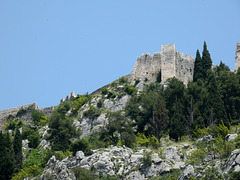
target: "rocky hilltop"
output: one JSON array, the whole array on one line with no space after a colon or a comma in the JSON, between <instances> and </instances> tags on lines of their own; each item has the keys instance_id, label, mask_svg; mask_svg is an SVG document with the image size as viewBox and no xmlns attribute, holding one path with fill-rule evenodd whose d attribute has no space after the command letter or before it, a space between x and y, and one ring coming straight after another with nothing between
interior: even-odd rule
<instances>
[{"instance_id":1,"label":"rocky hilltop","mask_svg":"<svg viewBox=\"0 0 240 180\"><path fill-rule=\"evenodd\" d=\"M0 126L3 131L10 132L12 140L16 138L15 132L19 129L22 137L22 166L11 176L13 180L24 179L59 180L95 179L104 180L126 179L137 180L151 179L155 180L172 179L184 180L189 179L223 179L230 180L240 178L240 112L239 107L240 81L239 73L232 72L226 65L222 64L212 69L212 73L207 78L193 83L194 63L193 57L177 52L174 44L162 45L162 50L153 55L145 54L137 58L135 65L131 74L122 77L90 94L82 95L77 95L73 92L65 98L61 100L59 105L54 107L40 108L35 103L6 110L0 112ZM236 49L236 64L239 60L239 43Z\"/></svg>"}]
</instances>

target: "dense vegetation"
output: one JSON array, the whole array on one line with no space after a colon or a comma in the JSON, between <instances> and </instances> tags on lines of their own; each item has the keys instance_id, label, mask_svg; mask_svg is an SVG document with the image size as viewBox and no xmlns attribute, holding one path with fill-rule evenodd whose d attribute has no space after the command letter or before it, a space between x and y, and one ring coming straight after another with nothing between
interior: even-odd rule
<instances>
[{"instance_id":1,"label":"dense vegetation","mask_svg":"<svg viewBox=\"0 0 240 180\"><path fill-rule=\"evenodd\" d=\"M160 83L161 71L157 76L156 83L146 84L142 92L138 92L136 87L140 80L135 80L135 84L131 85L126 78L120 78L117 82L113 82L109 88L103 88L97 106L91 105L92 95L78 95L73 102L64 102L57 106L51 116L47 117L40 111L36 110L32 110L32 115L33 125L25 124L19 119L9 118L10 122L6 130L12 130L12 134L0 132L0 179L22 179L26 177L36 176L41 173L49 158L54 155L60 160L71 154L81 150L87 155L92 153L92 149L114 145L124 145L133 148L140 146L144 146L157 149L160 146L162 138L168 136L176 142L181 141L183 137L187 136L192 139L200 137L207 134L211 134L216 139L214 152L218 153L225 159L234 148L239 148L240 144L236 141L234 145L224 142L224 139L231 127L240 123L240 70L236 72L232 72L222 61L219 66L212 68L212 61L205 41L201 57L199 50L197 50L194 68L193 81L186 86L182 82L175 78L168 79L166 87ZM83 112L83 117L94 119L102 113L106 113L109 123L97 133L91 135L80 139L81 131L74 126L73 122L84 105L88 105L89 108ZM111 112L103 107L103 99L111 99L120 98L127 94L132 96L123 111ZM49 135L46 139L51 142L51 149L40 150L40 136L37 130L46 125L49 127ZM204 153L213 145L207 145L197 144L199 150L193 153L189 163L199 163L204 157ZM91 179L96 178L92 173L82 169L74 169L80 178ZM29 152L25 152L26 158L22 157L22 140L28 139L28 146L33 149ZM214 174L214 168L209 174ZM116 179L116 177L109 177L108 179ZM22 127L22 134L18 129ZM149 158L146 158L146 162L149 162ZM238 173L231 176L238 176ZM123 88L118 89L118 85Z\"/></svg>"}]
</instances>

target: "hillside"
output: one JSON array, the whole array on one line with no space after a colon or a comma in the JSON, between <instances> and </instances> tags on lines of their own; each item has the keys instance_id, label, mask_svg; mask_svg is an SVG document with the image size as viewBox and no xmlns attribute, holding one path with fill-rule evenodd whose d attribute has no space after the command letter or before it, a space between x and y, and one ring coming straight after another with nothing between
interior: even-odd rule
<instances>
[{"instance_id":1,"label":"hillside","mask_svg":"<svg viewBox=\"0 0 240 180\"><path fill-rule=\"evenodd\" d=\"M240 179L240 70L233 72L222 62L217 66L213 67L211 57L205 42L202 55L197 51L195 61L189 56L176 51L175 45L164 45L161 52L156 53L152 56L147 54L138 57L132 73L117 80L97 90L91 94L77 95L73 93L62 100L58 106L39 109L36 103L11 109L0 112L1 127L0 142L0 179L39 179L43 180L54 179L136 179L177 179L181 180L188 179Z\"/></svg>"}]
</instances>

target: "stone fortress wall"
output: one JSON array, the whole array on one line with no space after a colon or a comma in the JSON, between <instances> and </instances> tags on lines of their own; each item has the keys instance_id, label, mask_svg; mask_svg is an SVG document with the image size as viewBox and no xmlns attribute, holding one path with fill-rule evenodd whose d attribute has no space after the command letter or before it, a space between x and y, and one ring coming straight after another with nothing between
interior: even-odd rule
<instances>
[{"instance_id":1,"label":"stone fortress wall","mask_svg":"<svg viewBox=\"0 0 240 180\"><path fill-rule=\"evenodd\" d=\"M8 109L6 110L0 111L0 131L3 128L4 124L7 120L7 119L10 115L14 117L18 117L25 121L27 121L31 120L31 113L32 109L40 110L41 111L47 116L51 116L51 114L54 108L54 106L50 107L42 108L38 108L38 107L37 103L32 103L34 104L30 104L17 107ZM23 112L22 114L18 116L18 112L21 110L23 110Z\"/></svg>"},{"instance_id":2,"label":"stone fortress wall","mask_svg":"<svg viewBox=\"0 0 240 180\"><path fill-rule=\"evenodd\" d=\"M237 69L240 68L240 42L238 42L236 46L236 50L235 63L235 71L239 70Z\"/></svg>"},{"instance_id":3,"label":"stone fortress wall","mask_svg":"<svg viewBox=\"0 0 240 180\"><path fill-rule=\"evenodd\" d=\"M146 53L141 56L137 58L135 65L132 72L129 76L130 79L140 79L144 80L147 78L148 81L152 82L156 81L156 77L159 72L161 71L161 82L165 82L168 78L175 77L182 81L186 86L189 80L190 81L193 79L194 61L193 57L188 55L184 56L183 53L176 51L175 44L170 44L168 45L162 45L161 47L162 51L154 53L154 55L150 55L149 53Z\"/></svg>"}]
</instances>

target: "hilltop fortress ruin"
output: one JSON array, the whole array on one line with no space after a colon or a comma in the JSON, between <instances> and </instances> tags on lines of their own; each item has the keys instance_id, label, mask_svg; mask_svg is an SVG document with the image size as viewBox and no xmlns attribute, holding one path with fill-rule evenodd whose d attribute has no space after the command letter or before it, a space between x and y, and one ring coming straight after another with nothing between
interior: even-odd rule
<instances>
[{"instance_id":1,"label":"hilltop fortress ruin","mask_svg":"<svg viewBox=\"0 0 240 180\"><path fill-rule=\"evenodd\" d=\"M124 77L128 78L131 82L131 80L140 79L148 83L156 81L157 76L161 71L161 82L163 83L169 78L175 77L180 80L187 86L188 81L193 81L194 65L194 61L193 57L188 55L184 56L183 53L176 51L175 44L170 44L161 46L161 51L153 54L155 55L150 55L149 53L145 53L141 56L137 58L136 62L132 71L132 73ZM0 129L1 129L10 116L19 117L24 120L28 120L31 119L31 109L37 109L43 112L46 116L50 116L52 111L55 107L48 107L39 109L36 103L32 104L18 107L0 111ZM235 66L235 73L240 67L240 42L238 42L236 47ZM73 92L72 94L67 96L66 99L62 99L61 102L66 101L70 101L74 99L75 95ZM111 85L109 84L101 88L90 94L97 94L101 93L101 89L105 87L109 87ZM22 112L21 114L18 112Z\"/></svg>"},{"instance_id":2,"label":"hilltop fortress ruin","mask_svg":"<svg viewBox=\"0 0 240 180\"><path fill-rule=\"evenodd\" d=\"M145 80L152 82L156 81L156 77L161 71L161 82L165 82L168 78L175 77L182 81L185 85L190 81L193 79L194 64L194 60L193 57L188 55L184 56L183 53L176 51L175 44L171 44L167 45L162 45L161 48L161 52L157 52L152 55L148 53L146 53L141 56L137 58L136 62L131 74L129 75L129 79L133 80L134 79L140 79Z\"/></svg>"}]
</instances>

